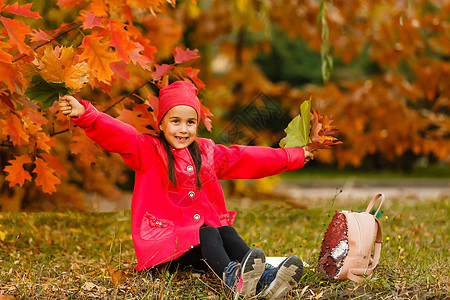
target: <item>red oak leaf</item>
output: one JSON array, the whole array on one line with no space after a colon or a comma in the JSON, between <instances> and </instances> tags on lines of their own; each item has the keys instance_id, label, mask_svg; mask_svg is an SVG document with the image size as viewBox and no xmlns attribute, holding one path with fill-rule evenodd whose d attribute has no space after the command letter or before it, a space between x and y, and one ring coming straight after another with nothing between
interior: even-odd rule
<instances>
[{"instance_id":1,"label":"red oak leaf","mask_svg":"<svg viewBox=\"0 0 450 300\"><path fill-rule=\"evenodd\" d=\"M171 70L174 68L174 67L175 66L166 64L160 65L155 64L155 68L156 70L153 74L153 80L158 80L165 75Z\"/></svg>"},{"instance_id":2,"label":"red oak leaf","mask_svg":"<svg viewBox=\"0 0 450 300\"><path fill-rule=\"evenodd\" d=\"M205 85L202 80L200 80L197 76L200 70L198 69L194 69L190 67L188 67L184 69L184 70L188 76L192 79L199 91L205 88Z\"/></svg>"},{"instance_id":3,"label":"red oak leaf","mask_svg":"<svg viewBox=\"0 0 450 300\"><path fill-rule=\"evenodd\" d=\"M127 80L129 80L129 73L127 70L127 64L124 62L122 61L118 61L120 62L114 62L110 63L110 66L111 68L117 76L119 76Z\"/></svg>"},{"instance_id":4,"label":"red oak leaf","mask_svg":"<svg viewBox=\"0 0 450 300\"><path fill-rule=\"evenodd\" d=\"M92 28L96 26L101 26L100 20L99 16L96 15L90 12L84 12L80 14L82 15L84 19L83 26L84 29L88 29Z\"/></svg>"},{"instance_id":5,"label":"red oak leaf","mask_svg":"<svg viewBox=\"0 0 450 300\"><path fill-rule=\"evenodd\" d=\"M131 50L129 54L130 59L131 59L134 64L138 64L145 70L151 70L151 67L147 64L151 62L151 60L146 56L139 53L144 50L144 48L141 44L136 42L135 44L134 42L135 49Z\"/></svg>"},{"instance_id":6,"label":"red oak leaf","mask_svg":"<svg viewBox=\"0 0 450 300\"><path fill-rule=\"evenodd\" d=\"M23 165L27 163L31 163L31 158L27 155L21 155L12 160L7 161L12 165L6 165L3 171L10 174L5 177L5 180L9 181L9 186L12 187L17 184L19 184L19 186L23 186L25 180L32 180L30 173L23 168Z\"/></svg>"},{"instance_id":7,"label":"red oak leaf","mask_svg":"<svg viewBox=\"0 0 450 300\"><path fill-rule=\"evenodd\" d=\"M199 57L197 54L198 54L198 50L197 49L191 50L189 50L189 48L186 50L182 50L182 49L177 47L175 50L175 63L177 64L181 63L195 59Z\"/></svg>"},{"instance_id":8,"label":"red oak leaf","mask_svg":"<svg viewBox=\"0 0 450 300\"><path fill-rule=\"evenodd\" d=\"M2 11L8 12L17 15L38 19L42 18L39 14L38 12L34 12L30 10L32 5L31 3L26 4L24 5L20 5L17 3L14 4L3 8L2 7Z\"/></svg>"},{"instance_id":9,"label":"red oak leaf","mask_svg":"<svg viewBox=\"0 0 450 300\"><path fill-rule=\"evenodd\" d=\"M44 31L40 29L34 29L32 33L30 35L31 39L31 43L32 42L49 41L50 39L51 41L52 37Z\"/></svg>"},{"instance_id":10,"label":"red oak leaf","mask_svg":"<svg viewBox=\"0 0 450 300\"><path fill-rule=\"evenodd\" d=\"M210 118L211 117L213 116L209 109L202 104L201 103L201 108L200 117L205 126L207 130L211 132L212 128L212 122Z\"/></svg>"}]
</instances>

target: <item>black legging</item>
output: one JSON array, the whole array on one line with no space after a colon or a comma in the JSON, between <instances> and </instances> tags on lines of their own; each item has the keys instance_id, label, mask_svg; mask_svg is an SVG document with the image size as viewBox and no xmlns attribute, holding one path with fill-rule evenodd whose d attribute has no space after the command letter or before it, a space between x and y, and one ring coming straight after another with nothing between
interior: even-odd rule
<instances>
[{"instance_id":1,"label":"black legging","mask_svg":"<svg viewBox=\"0 0 450 300\"><path fill-rule=\"evenodd\" d=\"M205 267L204 262L221 278L225 267L227 266L230 261L236 261L241 262L246 253L250 250L249 246L244 242L233 227L229 226L216 227L208 226L204 226L200 228L200 244L184 254L180 257L170 262L169 271L173 271L178 268L181 269L188 266L193 266L198 268Z\"/></svg>"}]
</instances>

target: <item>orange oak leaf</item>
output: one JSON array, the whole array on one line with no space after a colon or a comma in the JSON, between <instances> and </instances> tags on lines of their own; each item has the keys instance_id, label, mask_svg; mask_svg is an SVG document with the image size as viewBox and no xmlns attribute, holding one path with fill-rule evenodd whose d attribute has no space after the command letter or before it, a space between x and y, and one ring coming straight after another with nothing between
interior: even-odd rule
<instances>
[{"instance_id":1,"label":"orange oak leaf","mask_svg":"<svg viewBox=\"0 0 450 300\"><path fill-rule=\"evenodd\" d=\"M0 21L4 26L11 41L16 45L17 45L18 49L21 53L28 53L30 48L24 42L26 35L32 34L30 28L22 21L15 20L7 18L0 16Z\"/></svg>"},{"instance_id":2,"label":"orange oak leaf","mask_svg":"<svg viewBox=\"0 0 450 300\"><path fill-rule=\"evenodd\" d=\"M7 49L11 48L11 45L7 43L0 41L0 60L1 62L10 63L12 62L12 55L5 51L4 50L6 47Z\"/></svg>"},{"instance_id":3,"label":"orange oak leaf","mask_svg":"<svg viewBox=\"0 0 450 300\"><path fill-rule=\"evenodd\" d=\"M62 176L66 176L69 174L68 173L64 164L60 161L59 160L57 156L54 156L48 153L40 153L40 155L50 166L54 168L57 173L57 174L61 174Z\"/></svg>"},{"instance_id":4,"label":"orange oak leaf","mask_svg":"<svg viewBox=\"0 0 450 300\"><path fill-rule=\"evenodd\" d=\"M57 47L53 50L51 46L47 46L44 50L44 52L42 56L38 58L38 65L39 73L43 78L49 82L64 82L67 87L77 90L81 89L85 83L89 81L88 75L89 67L87 63L83 61L78 63L74 48L70 47Z\"/></svg>"},{"instance_id":5,"label":"orange oak leaf","mask_svg":"<svg viewBox=\"0 0 450 300\"><path fill-rule=\"evenodd\" d=\"M8 135L11 142L15 145L20 147L21 146L25 145L29 140L29 136L26 131L25 132L21 119L15 114L11 113L6 116L6 120L4 120L5 125L4 123L2 130L4 134Z\"/></svg>"},{"instance_id":6,"label":"orange oak leaf","mask_svg":"<svg viewBox=\"0 0 450 300\"><path fill-rule=\"evenodd\" d=\"M18 92L20 93L23 89L25 83L23 78L19 71L18 70L17 66L11 63L7 63L3 62L0 61L0 81L5 81L11 93Z\"/></svg>"},{"instance_id":7,"label":"orange oak leaf","mask_svg":"<svg viewBox=\"0 0 450 300\"><path fill-rule=\"evenodd\" d=\"M78 158L79 160L88 165L92 163L97 163L97 156L101 156L103 153L96 145L84 132L80 132L79 130L75 130L70 147L71 154L80 154Z\"/></svg>"},{"instance_id":8,"label":"orange oak leaf","mask_svg":"<svg viewBox=\"0 0 450 300\"><path fill-rule=\"evenodd\" d=\"M35 163L36 167L32 172L37 174L35 181L36 185L42 187L43 192L50 194L56 191L56 185L61 183L61 179L54 175L55 170L49 166L44 160L40 158L36 158Z\"/></svg>"},{"instance_id":9,"label":"orange oak leaf","mask_svg":"<svg viewBox=\"0 0 450 300\"><path fill-rule=\"evenodd\" d=\"M119 113L120 114L117 119L129 124L132 124L138 133L144 134L147 133L153 133L152 130L148 129L147 127L149 124L149 119L142 117L142 112L140 111L130 110L126 109L122 109Z\"/></svg>"},{"instance_id":10,"label":"orange oak leaf","mask_svg":"<svg viewBox=\"0 0 450 300\"><path fill-rule=\"evenodd\" d=\"M10 165L5 166L3 170L4 172L9 173L5 178L5 180L9 181L9 186L12 187L17 184L19 184L19 186L23 186L25 180L32 180L30 173L23 168L23 165L27 163L31 163L31 158L27 155L16 156L14 160L9 160Z\"/></svg>"},{"instance_id":11,"label":"orange oak leaf","mask_svg":"<svg viewBox=\"0 0 450 300\"><path fill-rule=\"evenodd\" d=\"M175 50L175 63L177 64L192 60L193 60L199 57L197 54L198 54L198 50L197 49L191 50L189 50L189 48L186 50L182 50L182 49L177 47Z\"/></svg>"},{"instance_id":12,"label":"orange oak leaf","mask_svg":"<svg viewBox=\"0 0 450 300\"><path fill-rule=\"evenodd\" d=\"M11 13L17 15L38 19L43 18L38 14L40 13L31 11L31 9L32 3L24 4L25 5L20 5L16 2L15 4L7 6L1 9L3 11Z\"/></svg>"},{"instance_id":13,"label":"orange oak leaf","mask_svg":"<svg viewBox=\"0 0 450 300\"><path fill-rule=\"evenodd\" d=\"M149 100L145 101L145 103L143 104L135 104L133 111L142 113L140 117L145 119L146 121L146 126L150 125L151 126L154 130L148 128L146 128L147 131L153 134L155 129L156 130L158 130L158 126L156 116L158 111L153 109L153 108L156 102L153 101L158 101L156 97L154 96L150 96ZM153 104L149 103L153 102ZM157 108L157 103L156 106Z\"/></svg>"},{"instance_id":14,"label":"orange oak leaf","mask_svg":"<svg viewBox=\"0 0 450 300\"><path fill-rule=\"evenodd\" d=\"M156 70L153 74L153 80L158 80L165 75L171 70L174 68L174 67L175 66L166 64L160 65L155 64L155 70Z\"/></svg>"},{"instance_id":15,"label":"orange oak leaf","mask_svg":"<svg viewBox=\"0 0 450 300\"><path fill-rule=\"evenodd\" d=\"M80 61L86 60L89 65L96 73L96 77L98 81L103 82L108 82L114 74L110 66L110 63L118 61L117 54L113 52L109 52L108 48L109 46L107 42L102 42L102 36L89 35L91 36L85 36L81 46L84 50L79 57Z\"/></svg>"}]
</instances>

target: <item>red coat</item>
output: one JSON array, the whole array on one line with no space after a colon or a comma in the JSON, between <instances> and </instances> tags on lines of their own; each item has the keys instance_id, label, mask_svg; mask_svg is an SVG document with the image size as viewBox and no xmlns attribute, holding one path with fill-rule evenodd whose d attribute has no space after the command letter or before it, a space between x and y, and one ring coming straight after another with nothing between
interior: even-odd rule
<instances>
[{"instance_id":1,"label":"red coat","mask_svg":"<svg viewBox=\"0 0 450 300\"><path fill-rule=\"evenodd\" d=\"M212 140L200 138L196 139L202 152L201 182L203 188L199 191L196 187L196 172L193 161L187 148L174 151L177 187L173 187L168 178L167 155L160 141L153 136L138 134L133 127L97 110L87 101L80 100L87 110L82 116L73 119L76 124L85 130L86 134L104 149L113 152L119 153L127 164L135 170L135 184L131 208L132 236L138 263L135 269L140 270L175 259L190 249L199 244L199 228L204 224L216 227L233 224L237 212L227 210L219 179L260 178L302 168L304 164L304 152L302 148L289 148L275 149L267 147L249 146L232 146L228 148L222 145L216 145Z\"/></svg>"}]
</instances>

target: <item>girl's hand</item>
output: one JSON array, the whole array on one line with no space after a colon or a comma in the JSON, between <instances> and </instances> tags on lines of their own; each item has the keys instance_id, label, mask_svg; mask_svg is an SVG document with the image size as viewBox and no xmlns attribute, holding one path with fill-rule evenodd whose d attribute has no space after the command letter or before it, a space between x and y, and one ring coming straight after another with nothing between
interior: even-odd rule
<instances>
[{"instance_id":1,"label":"girl's hand","mask_svg":"<svg viewBox=\"0 0 450 300\"><path fill-rule=\"evenodd\" d=\"M305 164L311 160L314 160L314 156L313 153L305 149L307 148L303 147L304 151L305 160Z\"/></svg>"},{"instance_id":2,"label":"girl's hand","mask_svg":"<svg viewBox=\"0 0 450 300\"><path fill-rule=\"evenodd\" d=\"M59 103L60 109L63 114L68 116L71 117L78 117L82 115L86 110L86 108L80 103L79 103L77 99L72 96L66 95L61 97L60 96Z\"/></svg>"}]
</instances>

